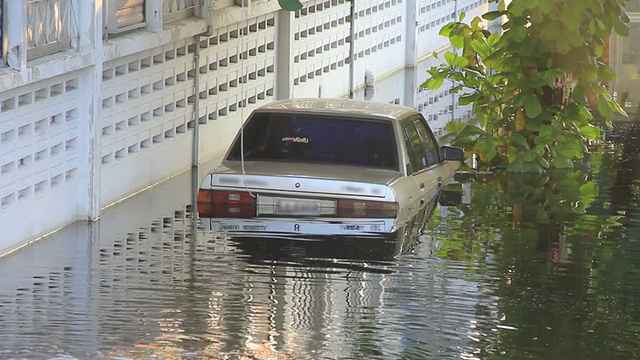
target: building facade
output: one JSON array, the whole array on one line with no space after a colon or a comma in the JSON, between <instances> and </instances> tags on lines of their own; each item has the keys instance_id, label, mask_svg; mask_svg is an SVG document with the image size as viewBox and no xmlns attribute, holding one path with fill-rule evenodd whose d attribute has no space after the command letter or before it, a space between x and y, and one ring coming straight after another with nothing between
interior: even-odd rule
<instances>
[{"instance_id":1,"label":"building facade","mask_svg":"<svg viewBox=\"0 0 640 360\"><path fill-rule=\"evenodd\" d=\"M438 134L448 120L469 118L469 108L459 108L447 85L437 91L418 91L419 86L426 78L426 69L440 61L431 54L448 50L448 40L438 35L440 27L465 12L468 18L488 11L487 0L314 0L303 2L303 8L295 13L280 10L276 1L249 0L0 0L2 37L0 77L0 228L4 230L0 240L1 254L73 222L98 218L102 209L224 151L245 117L256 107L279 98L297 97L352 97L403 104L420 108Z\"/></svg>"}]
</instances>

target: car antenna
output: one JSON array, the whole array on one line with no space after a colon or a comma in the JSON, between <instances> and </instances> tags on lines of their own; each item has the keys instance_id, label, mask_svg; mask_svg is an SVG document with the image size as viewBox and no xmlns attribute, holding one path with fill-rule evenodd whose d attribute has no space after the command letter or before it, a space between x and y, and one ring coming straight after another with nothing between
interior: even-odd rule
<instances>
[{"instance_id":1,"label":"car antenna","mask_svg":"<svg viewBox=\"0 0 640 360\"><path fill-rule=\"evenodd\" d=\"M241 166L243 183L247 191L252 197L257 197L252 192L248 185L246 177L244 146L244 127L245 123L244 114L244 109L247 104L244 88L244 84L246 80L245 73L246 70L245 65L244 38L246 26L245 11L245 5L248 0L240 0L241 4L241 18L239 34L240 46L239 52L240 60L241 77L240 78L240 95L241 99L240 106L240 148Z\"/></svg>"}]
</instances>

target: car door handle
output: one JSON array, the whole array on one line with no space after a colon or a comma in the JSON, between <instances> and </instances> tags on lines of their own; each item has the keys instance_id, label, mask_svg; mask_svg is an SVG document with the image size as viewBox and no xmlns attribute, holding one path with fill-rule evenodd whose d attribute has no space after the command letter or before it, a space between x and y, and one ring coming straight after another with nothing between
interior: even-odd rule
<instances>
[{"instance_id":1,"label":"car door handle","mask_svg":"<svg viewBox=\"0 0 640 360\"><path fill-rule=\"evenodd\" d=\"M420 183L420 188L421 190L425 188L425 187L424 183Z\"/></svg>"}]
</instances>

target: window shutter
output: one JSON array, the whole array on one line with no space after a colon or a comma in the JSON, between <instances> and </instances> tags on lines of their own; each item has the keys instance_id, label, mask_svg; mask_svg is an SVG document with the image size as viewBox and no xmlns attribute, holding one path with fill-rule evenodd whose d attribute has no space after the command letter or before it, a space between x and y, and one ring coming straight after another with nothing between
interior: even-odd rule
<instances>
[{"instance_id":1,"label":"window shutter","mask_svg":"<svg viewBox=\"0 0 640 360\"><path fill-rule=\"evenodd\" d=\"M116 33L144 26L145 22L145 5L146 0L114 0L115 8L110 9L110 19L108 19L108 27L109 33Z\"/></svg>"}]
</instances>

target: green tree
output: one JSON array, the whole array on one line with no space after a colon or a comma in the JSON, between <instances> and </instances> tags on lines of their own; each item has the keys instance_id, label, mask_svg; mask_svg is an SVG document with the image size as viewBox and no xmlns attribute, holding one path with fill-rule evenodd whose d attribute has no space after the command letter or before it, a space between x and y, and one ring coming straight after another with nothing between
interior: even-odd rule
<instances>
[{"instance_id":1,"label":"green tree","mask_svg":"<svg viewBox=\"0 0 640 360\"><path fill-rule=\"evenodd\" d=\"M463 147L468 155L477 154L480 162L492 166L507 166L510 172L539 172L551 168L573 168L573 161L587 152L585 141L600 138L600 127L616 112L624 114L624 110L612 99L606 87L616 76L613 70L601 60L613 30L623 36L628 35L628 18L625 12L626 0L513 0L508 4L503 0L488 0L498 5L498 10L488 12L466 25L463 13L458 21L449 23L441 29L440 34L448 37L456 51L445 52L443 65L429 69L430 78L420 87L435 90L447 80L454 82L453 92L460 93L460 105L471 104L479 124L465 124L453 121L448 124L445 138L455 145ZM485 28L483 19L488 21L503 20L500 33L492 33Z\"/></svg>"}]
</instances>

